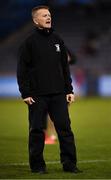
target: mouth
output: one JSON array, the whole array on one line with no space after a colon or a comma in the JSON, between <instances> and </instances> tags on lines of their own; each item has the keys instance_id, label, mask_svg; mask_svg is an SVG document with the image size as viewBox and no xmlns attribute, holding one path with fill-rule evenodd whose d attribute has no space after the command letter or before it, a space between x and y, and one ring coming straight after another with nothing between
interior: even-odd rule
<instances>
[{"instance_id":1,"label":"mouth","mask_svg":"<svg viewBox=\"0 0 111 180\"><path fill-rule=\"evenodd\" d=\"M47 21L46 24L51 24L51 21Z\"/></svg>"}]
</instances>

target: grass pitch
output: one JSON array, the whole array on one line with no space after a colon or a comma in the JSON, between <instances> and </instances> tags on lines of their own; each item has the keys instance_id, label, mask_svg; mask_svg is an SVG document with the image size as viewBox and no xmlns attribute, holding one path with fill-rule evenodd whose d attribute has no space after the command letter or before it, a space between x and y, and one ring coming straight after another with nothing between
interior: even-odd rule
<instances>
[{"instance_id":1,"label":"grass pitch","mask_svg":"<svg viewBox=\"0 0 111 180\"><path fill-rule=\"evenodd\" d=\"M110 116L111 108L111 99L95 98L78 99L73 105L71 105L69 110L72 124L72 128L75 135L76 144L77 148L78 161L78 165L81 170L83 170L83 173L77 174L65 173L62 171L62 167L59 161L59 146L58 142L54 145L46 145L45 148L44 154L47 165L48 174L43 175L35 174L31 174L28 164L28 149L27 145L28 139L28 115L27 106L20 100L1 100L0 103L0 179L111 179L111 114Z\"/></svg>"}]
</instances>

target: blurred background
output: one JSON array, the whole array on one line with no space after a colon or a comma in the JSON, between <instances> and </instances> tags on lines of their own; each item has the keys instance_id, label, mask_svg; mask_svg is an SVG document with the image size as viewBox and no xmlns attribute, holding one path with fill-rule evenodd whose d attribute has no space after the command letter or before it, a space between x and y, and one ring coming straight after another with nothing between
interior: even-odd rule
<instances>
[{"instance_id":1,"label":"blurred background","mask_svg":"<svg viewBox=\"0 0 111 180\"><path fill-rule=\"evenodd\" d=\"M98 96L111 97L111 0L15 0L5 0L0 2L0 98L8 97L12 97L16 98L20 97L17 84L16 77L16 73L17 57L18 49L23 40L33 31L33 26L31 18L31 10L34 6L41 5L49 5L51 9L53 21L53 25L56 30L64 40L65 43L70 52L74 63L73 62L70 66L74 89L75 93L80 96Z\"/></svg>"}]
</instances>

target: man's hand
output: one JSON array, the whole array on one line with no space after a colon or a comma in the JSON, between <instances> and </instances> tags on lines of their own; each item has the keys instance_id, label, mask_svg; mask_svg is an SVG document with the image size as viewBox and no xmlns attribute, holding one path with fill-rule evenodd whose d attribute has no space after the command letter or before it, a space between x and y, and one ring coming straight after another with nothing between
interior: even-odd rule
<instances>
[{"instance_id":1,"label":"man's hand","mask_svg":"<svg viewBox=\"0 0 111 180\"><path fill-rule=\"evenodd\" d=\"M75 97L74 94L67 94L66 97L68 103L70 104L75 101Z\"/></svg>"},{"instance_id":2,"label":"man's hand","mask_svg":"<svg viewBox=\"0 0 111 180\"><path fill-rule=\"evenodd\" d=\"M32 97L28 97L22 100L26 103L26 104L31 105L36 102L34 100Z\"/></svg>"}]
</instances>

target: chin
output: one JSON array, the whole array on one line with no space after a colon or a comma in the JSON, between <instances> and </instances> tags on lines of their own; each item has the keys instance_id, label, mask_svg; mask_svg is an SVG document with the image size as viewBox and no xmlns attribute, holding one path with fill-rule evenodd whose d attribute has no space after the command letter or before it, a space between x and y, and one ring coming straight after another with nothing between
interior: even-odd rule
<instances>
[{"instance_id":1,"label":"chin","mask_svg":"<svg viewBox=\"0 0 111 180\"><path fill-rule=\"evenodd\" d=\"M52 26L47 26L44 28L50 29L51 27Z\"/></svg>"}]
</instances>

